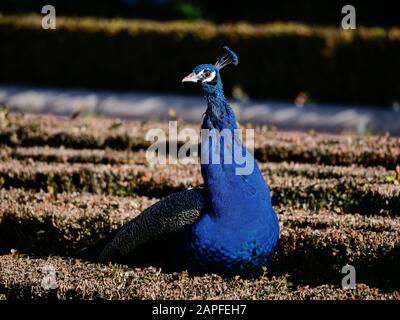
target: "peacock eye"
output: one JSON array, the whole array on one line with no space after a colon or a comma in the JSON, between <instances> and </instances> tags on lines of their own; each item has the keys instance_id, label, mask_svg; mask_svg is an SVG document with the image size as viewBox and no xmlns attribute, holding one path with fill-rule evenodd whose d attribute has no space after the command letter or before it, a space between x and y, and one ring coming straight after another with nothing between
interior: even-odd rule
<instances>
[{"instance_id":1,"label":"peacock eye","mask_svg":"<svg viewBox=\"0 0 400 320\"><path fill-rule=\"evenodd\" d=\"M203 73L206 78L208 78L211 74L212 73L208 70L205 70L204 73Z\"/></svg>"}]
</instances>

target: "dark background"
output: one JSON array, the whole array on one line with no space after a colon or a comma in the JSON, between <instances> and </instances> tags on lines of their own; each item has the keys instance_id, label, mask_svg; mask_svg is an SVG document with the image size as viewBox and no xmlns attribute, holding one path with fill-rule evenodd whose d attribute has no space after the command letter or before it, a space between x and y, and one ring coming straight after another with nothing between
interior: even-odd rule
<instances>
[{"instance_id":1,"label":"dark background","mask_svg":"<svg viewBox=\"0 0 400 320\"><path fill-rule=\"evenodd\" d=\"M38 12L43 5L50 4L57 8L58 13L63 15L109 17L121 16L122 17L164 20L175 19L201 19L219 22L245 21L252 22L294 21L312 24L337 26L341 20L341 8L348 3L357 8L358 21L359 25L374 26L400 26L398 2L391 0L372 1L358 0L347 1L333 0L328 1L314 0L285 0L277 1L255 0L239 1L217 0L100 0L3 0L0 3L0 10L4 13L23 13Z\"/></svg>"},{"instance_id":2,"label":"dark background","mask_svg":"<svg viewBox=\"0 0 400 320\"><path fill-rule=\"evenodd\" d=\"M0 5L0 44L0 83L138 91L184 93L197 92L194 88L181 85L180 80L199 63L214 63L222 51L222 46L228 45L239 54L240 62L239 68L227 68L223 75L226 92L230 96L235 88L250 98L292 101L301 93L313 102L383 106L388 107L398 106L400 99L400 27L399 13L395 1L321 1L315 0L293 1L272 1L250 0L245 1L123 0L1 0ZM41 7L47 4L54 4L57 14L57 30L43 30L41 26ZM349 3L356 7L357 30L343 30L341 8ZM37 15L33 19L29 18L31 14Z\"/></svg>"}]
</instances>

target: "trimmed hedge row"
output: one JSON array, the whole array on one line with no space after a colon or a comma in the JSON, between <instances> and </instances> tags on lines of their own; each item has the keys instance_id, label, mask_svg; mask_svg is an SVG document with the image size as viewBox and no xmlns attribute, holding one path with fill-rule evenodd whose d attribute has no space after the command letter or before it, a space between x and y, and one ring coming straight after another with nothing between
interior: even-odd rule
<instances>
[{"instance_id":1,"label":"trimmed hedge row","mask_svg":"<svg viewBox=\"0 0 400 320\"><path fill-rule=\"evenodd\" d=\"M104 149L131 150L135 151L148 148L151 142L145 141L144 137L149 129L156 128L164 129L168 133L168 124L164 123L129 121L122 123L116 120L104 119L82 119L70 121L59 117L47 116L20 115L0 112L0 144L14 147L19 146L29 147L36 146L44 146L73 148L78 149ZM264 162L296 161L296 162L332 165L342 165L383 166L389 169L395 169L400 163L400 139L388 136L374 136L364 137L327 134L318 134L294 132L278 132L258 126L255 130L255 156L257 160ZM182 126L187 124L178 124Z\"/></svg>"},{"instance_id":2,"label":"trimmed hedge row","mask_svg":"<svg viewBox=\"0 0 400 320\"><path fill-rule=\"evenodd\" d=\"M82 164L65 165L63 164L48 164L39 162L30 164L17 161L9 161L4 163L0 163L0 178L1 186L5 188L11 187L38 190L43 190L51 193L68 192L90 192L100 194L106 194L122 196L139 195L147 195L157 197L165 196L171 193L190 187L192 184L197 185L201 183L201 176L197 167L191 166L178 166L173 170L166 166L159 165L157 170L150 170L149 166L139 165L135 166L125 165L116 166L104 165ZM179 181L175 180L178 173L180 177Z\"/></svg>"},{"instance_id":3,"label":"trimmed hedge row","mask_svg":"<svg viewBox=\"0 0 400 320\"><path fill-rule=\"evenodd\" d=\"M1 161L5 161L13 159L23 161L31 160L35 161L52 163L82 163L105 164L115 165L122 164L126 164L139 165L149 163L146 159L146 154L143 150L134 152L129 150L123 151L99 149L72 149L43 147L19 147L13 148L6 146L0 150L0 157Z\"/></svg>"},{"instance_id":4,"label":"trimmed hedge row","mask_svg":"<svg viewBox=\"0 0 400 320\"><path fill-rule=\"evenodd\" d=\"M145 209L154 203L156 199L136 196L131 198L122 198L89 194L84 195L63 193L55 195L47 193L33 193L20 190L0 191L0 251L14 248L23 251L42 255L47 254L76 255L78 251L92 243L106 236L126 222L138 215Z\"/></svg>"},{"instance_id":5,"label":"trimmed hedge row","mask_svg":"<svg viewBox=\"0 0 400 320\"><path fill-rule=\"evenodd\" d=\"M157 199L137 196L126 198L89 194L74 194L64 193L55 195L47 193L34 193L16 189L10 190L0 190L0 219L1 241L3 249L5 245L41 254L72 254L83 247L100 239L129 220L137 216L146 208L155 203ZM398 232L400 228L400 221L398 217L363 216L358 214L339 214L325 210L320 211L300 210L285 206L275 208L282 226L289 230L302 229L321 231L332 229L342 229L347 232L366 232L379 233ZM392 246L388 241L387 246Z\"/></svg>"},{"instance_id":6,"label":"trimmed hedge row","mask_svg":"<svg viewBox=\"0 0 400 320\"><path fill-rule=\"evenodd\" d=\"M67 219L91 219L95 216L104 215L108 222L107 223L118 225L122 224L126 219L130 219L136 216L146 208L159 200L156 198L151 198L143 196L123 197L89 193L60 193L54 194L41 191L36 193L28 190L20 189L9 189L11 190L0 189L0 219L9 208L18 208L18 212L23 213L25 217L32 213L44 214L57 211L57 215ZM292 207L282 206L274 206L276 211L282 224L290 228L304 228L309 227L313 229L322 229L330 227L341 228L349 228L353 229L377 232L384 231L396 231L400 230L400 217L390 217L374 215L366 216L355 213L349 214L342 214L324 209L314 210L297 209ZM98 229L98 227L91 224L86 224ZM79 227L86 227L79 223ZM60 211L62 208L63 214Z\"/></svg>"},{"instance_id":7,"label":"trimmed hedge row","mask_svg":"<svg viewBox=\"0 0 400 320\"><path fill-rule=\"evenodd\" d=\"M396 279L397 272L400 265L400 239L398 219L370 218L356 216L353 221L357 228L353 229L345 224L352 216L339 216L333 212L325 213L326 226L315 229L306 225L294 225L289 223L304 223L304 216L309 216L315 213L307 211L296 211L288 208L284 210L291 212L291 218L279 214L282 225L280 244L275 262L270 268L271 273L278 276L285 272L289 273L293 282L299 283L318 284L339 281L341 266L350 263L356 265L359 282L394 288L400 284ZM12 191L0 193L2 201L0 208L0 241L2 249L12 248L38 255L58 254L70 256L76 255L77 251L105 236L139 213L141 209L156 201L145 198L133 198L130 203L124 199L69 195L63 194L53 200L51 195L42 194L30 195ZM376 232L363 229L365 225L379 228L383 226L387 229ZM377 279L376 274L385 269L385 275ZM50 200L51 204L42 204ZM301 267L294 267L300 263Z\"/></svg>"},{"instance_id":8,"label":"trimmed hedge row","mask_svg":"<svg viewBox=\"0 0 400 320\"><path fill-rule=\"evenodd\" d=\"M168 126L157 123L150 123L135 121L130 121L122 125L121 121L116 120L96 118L96 119L91 118L74 121L59 117L49 116L40 116L9 113L6 108L0 114L0 144L14 146L42 146L47 145L55 147L62 146L74 148L86 148L91 149L100 148L123 149L138 149L147 148L149 143L144 140L145 133L152 128L162 128L168 131Z\"/></svg>"},{"instance_id":9,"label":"trimmed hedge row","mask_svg":"<svg viewBox=\"0 0 400 320\"><path fill-rule=\"evenodd\" d=\"M400 286L398 271L400 267L400 232L373 232L361 230L354 230L347 228L330 228L315 230L307 227L303 228L282 228L280 236L280 245L276 259L270 268L272 274L287 273L302 284L317 285L323 283L340 283L342 276L340 272L343 266L350 264L356 268L358 281L371 285L392 290L398 290Z\"/></svg>"},{"instance_id":10,"label":"trimmed hedge row","mask_svg":"<svg viewBox=\"0 0 400 320\"><path fill-rule=\"evenodd\" d=\"M252 97L293 100L300 91L305 91L316 101L376 104L390 105L400 97L400 85L397 78L400 73L400 29L361 28L352 31L335 28L314 27L297 24L250 25L242 23L219 25L203 22L161 22L57 17L57 30L42 30L41 25L41 16L0 16L0 41L3 45L0 51L0 82L27 83L46 85L89 87L159 91L189 91L179 81L198 63L214 63L221 54L222 45L230 45L239 55L242 64L237 70L224 73L224 82L228 93L234 86L239 86Z\"/></svg>"},{"instance_id":11,"label":"trimmed hedge row","mask_svg":"<svg viewBox=\"0 0 400 320\"><path fill-rule=\"evenodd\" d=\"M20 188L47 191L51 193L68 192L89 192L122 196L141 195L160 197L193 186L197 186L203 182L197 166L177 165L172 167L161 165L151 168L143 165L131 166L127 165L113 166L108 165L76 164L69 165L59 164L33 163L29 164L17 161L0 162L0 186L6 188ZM290 206L313 208L324 208L347 212L358 212L362 214L381 214L400 215L400 185L389 183L384 184L370 182L366 177L343 177L339 179L309 179L302 177L288 177L270 176L263 174L272 191L273 201L275 205L281 204ZM179 176L179 181L175 178Z\"/></svg>"},{"instance_id":12,"label":"trimmed hedge row","mask_svg":"<svg viewBox=\"0 0 400 320\"><path fill-rule=\"evenodd\" d=\"M277 277L269 277L265 275L256 280L250 281L242 279L224 279L216 275L206 275L202 277L189 277L186 272L168 274L160 273L156 268L134 269L118 265L112 265L106 266L84 262L73 259L62 259L58 257L51 257L43 259L35 259L17 254L9 254L0 257L0 294L4 295L6 300L33 299L59 299L63 300L76 299L199 299L244 299L358 299L400 299L400 295L398 291L391 293L384 293L379 290L359 283L355 290L345 290L333 285L325 285L314 288L308 286L293 288L285 276ZM41 285L44 275L43 269L46 266L53 266L57 273L57 290L45 290Z\"/></svg>"},{"instance_id":13,"label":"trimmed hedge row","mask_svg":"<svg viewBox=\"0 0 400 320\"><path fill-rule=\"evenodd\" d=\"M5 161L13 159L23 161L33 160L34 161L53 163L82 163L105 164L115 165L122 164L132 164L136 165L148 163L146 159L146 154L143 150L134 152L129 150L123 151L96 149L72 149L43 147L19 147L13 148L6 146L0 150L0 157L1 161Z\"/></svg>"},{"instance_id":14,"label":"trimmed hedge row","mask_svg":"<svg viewBox=\"0 0 400 320\"><path fill-rule=\"evenodd\" d=\"M102 146L107 138L114 135L123 137L126 136L131 139L141 137L143 138L148 131L155 128L164 130L168 135L169 124L168 122L129 120L124 120L93 116L83 114L71 118L58 116L47 114L28 114L12 112L6 107L0 109L0 127L3 131L16 134L21 133L21 136L17 136L16 143L24 141L22 133L26 133L26 137L40 135L44 136L42 141L51 140L53 135L60 134L71 137L70 140L76 139L80 136L89 136L96 140L98 145ZM352 134L337 134L309 132L285 131L278 131L267 126L254 126L256 138L256 144L261 145L270 142L278 141L282 143L290 143L303 144L308 146L325 145L333 146L346 145L357 147L366 147L382 149L383 147L392 148L400 147L400 141L398 137L392 137L389 135L376 135L360 136ZM187 128L192 129L198 132L201 126L183 122L172 117L170 121L177 121L178 129ZM127 146L121 145L118 149L127 149ZM250 123L246 125L252 127Z\"/></svg>"},{"instance_id":15,"label":"trimmed hedge row","mask_svg":"<svg viewBox=\"0 0 400 320\"><path fill-rule=\"evenodd\" d=\"M33 138L37 139L38 145L46 144L46 142L55 144L53 136L69 137L66 142L81 139L93 140L92 148L103 145L107 139L115 136L122 140L127 139L143 138L150 129L162 129L168 136L169 122L127 120L113 119L93 116L84 114L75 118L70 118L45 114L28 114L12 112L6 107L0 110L0 124L4 137L4 141L12 145L29 144L29 137L32 137L31 145L33 145ZM352 134L335 134L310 132L286 131L280 131L264 126L254 126L256 139L255 144L259 146L277 141L290 144L303 144L309 146L325 145L330 146L339 146L343 145L361 148L366 147L378 149L387 148L391 149L400 147L400 138L387 135L379 135L359 136ZM177 121L178 129L188 128L199 132L200 126L171 119L173 121ZM118 149L128 149L130 145L127 140ZM79 148L78 142L75 148ZM87 144L91 146L88 140ZM114 149L119 147L110 147Z\"/></svg>"},{"instance_id":16,"label":"trimmed hedge row","mask_svg":"<svg viewBox=\"0 0 400 320\"><path fill-rule=\"evenodd\" d=\"M283 206L275 208L275 210L279 216L280 223L290 229L299 228L310 228L316 230L331 228L338 228L379 232L387 231L396 232L400 229L400 217L366 216L355 213L349 214L341 214L323 209L317 211L297 209L291 207Z\"/></svg>"},{"instance_id":17,"label":"trimmed hedge row","mask_svg":"<svg viewBox=\"0 0 400 320\"><path fill-rule=\"evenodd\" d=\"M165 20L177 19L182 20L196 20L202 18L213 21L223 22L240 21L262 22L269 21L296 21L319 25L328 25L337 26L341 18L340 13L344 3L340 0L332 0L326 3L316 0L306 0L296 3L287 0L269 3L262 0L253 0L249 3L226 0L221 0L217 2L210 0L188 0L184 1L174 0L168 0L161 3L157 0L138 0L130 2L107 0L101 0L95 7L92 0L71 0L67 2L63 0L52 0L52 5L60 12L68 16L118 17ZM399 26L397 8L392 0L380 0L380 7L372 6L371 2L363 0L353 0L352 4L357 10L357 25ZM42 7L47 4L46 0L19 0L18 5L15 4L15 0L1 0L0 5L0 11L4 14L39 12Z\"/></svg>"},{"instance_id":18,"label":"trimmed hedge row","mask_svg":"<svg viewBox=\"0 0 400 320\"><path fill-rule=\"evenodd\" d=\"M82 163L103 164L118 165L122 164L139 165L147 165L149 171L152 169L147 160L145 152L141 151L136 152L128 151L118 151L98 149L72 149L41 147L35 147L29 148L19 147L14 149L6 147L0 151L0 161L9 161L13 159L21 161L35 161L53 163ZM278 163L261 163L259 166L262 172L271 176L280 176L284 177L295 176L300 176L312 179L329 179L347 177L360 178L365 178L374 183L382 183L391 182L400 184L400 171L387 170L381 167L365 167L351 166L347 167L337 166L329 166L310 164L300 164L292 162L280 162Z\"/></svg>"},{"instance_id":19,"label":"trimmed hedge row","mask_svg":"<svg viewBox=\"0 0 400 320\"><path fill-rule=\"evenodd\" d=\"M400 165L400 146L399 141L397 147L395 144L379 145L375 144L375 146L364 144L349 144L343 143L336 145L325 145L321 144L309 145L301 141L299 136L299 143L294 143L267 142L256 145L255 152L255 158L262 162L269 162L292 161L300 163L311 163L327 165L344 166L358 165L363 166L382 166L390 169L394 169Z\"/></svg>"}]
</instances>

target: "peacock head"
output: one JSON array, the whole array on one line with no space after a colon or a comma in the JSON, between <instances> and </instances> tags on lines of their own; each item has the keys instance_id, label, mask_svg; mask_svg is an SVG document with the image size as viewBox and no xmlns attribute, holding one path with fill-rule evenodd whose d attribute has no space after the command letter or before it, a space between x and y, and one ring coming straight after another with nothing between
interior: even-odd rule
<instances>
[{"instance_id":1,"label":"peacock head","mask_svg":"<svg viewBox=\"0 0 400 320\"><path fill-rule=\"evenodd\" d=\"M222 83L220 74L220 70L226 66L230 64L238 65L238 59L237 55L226 46L224 48L225 53L222 57L218 59L215 65L209 64L201 64L194 68L193 72L184 78L181 82L193 82L199 84L205 92L209 93L213 93L222 88Z\"/></svg>"}]
</instances>

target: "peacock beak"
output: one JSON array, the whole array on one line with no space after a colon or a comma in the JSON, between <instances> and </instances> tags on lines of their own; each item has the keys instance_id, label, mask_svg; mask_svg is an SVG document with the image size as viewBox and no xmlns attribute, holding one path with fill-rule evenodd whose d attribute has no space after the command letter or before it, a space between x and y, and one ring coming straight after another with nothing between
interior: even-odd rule
<instances>
[{"instance_id":1,"label":"peacock beak","mask_svg":"<svg viewBox=\"0 0 400 320\"><path fill-rule=\"evenodd\" d=\"M193 72L194 73L189 74L189 75L182 79L182 82L192 82L196 83L200 80L200 76L197 74Z\"/></svg>"}]
</instances>

